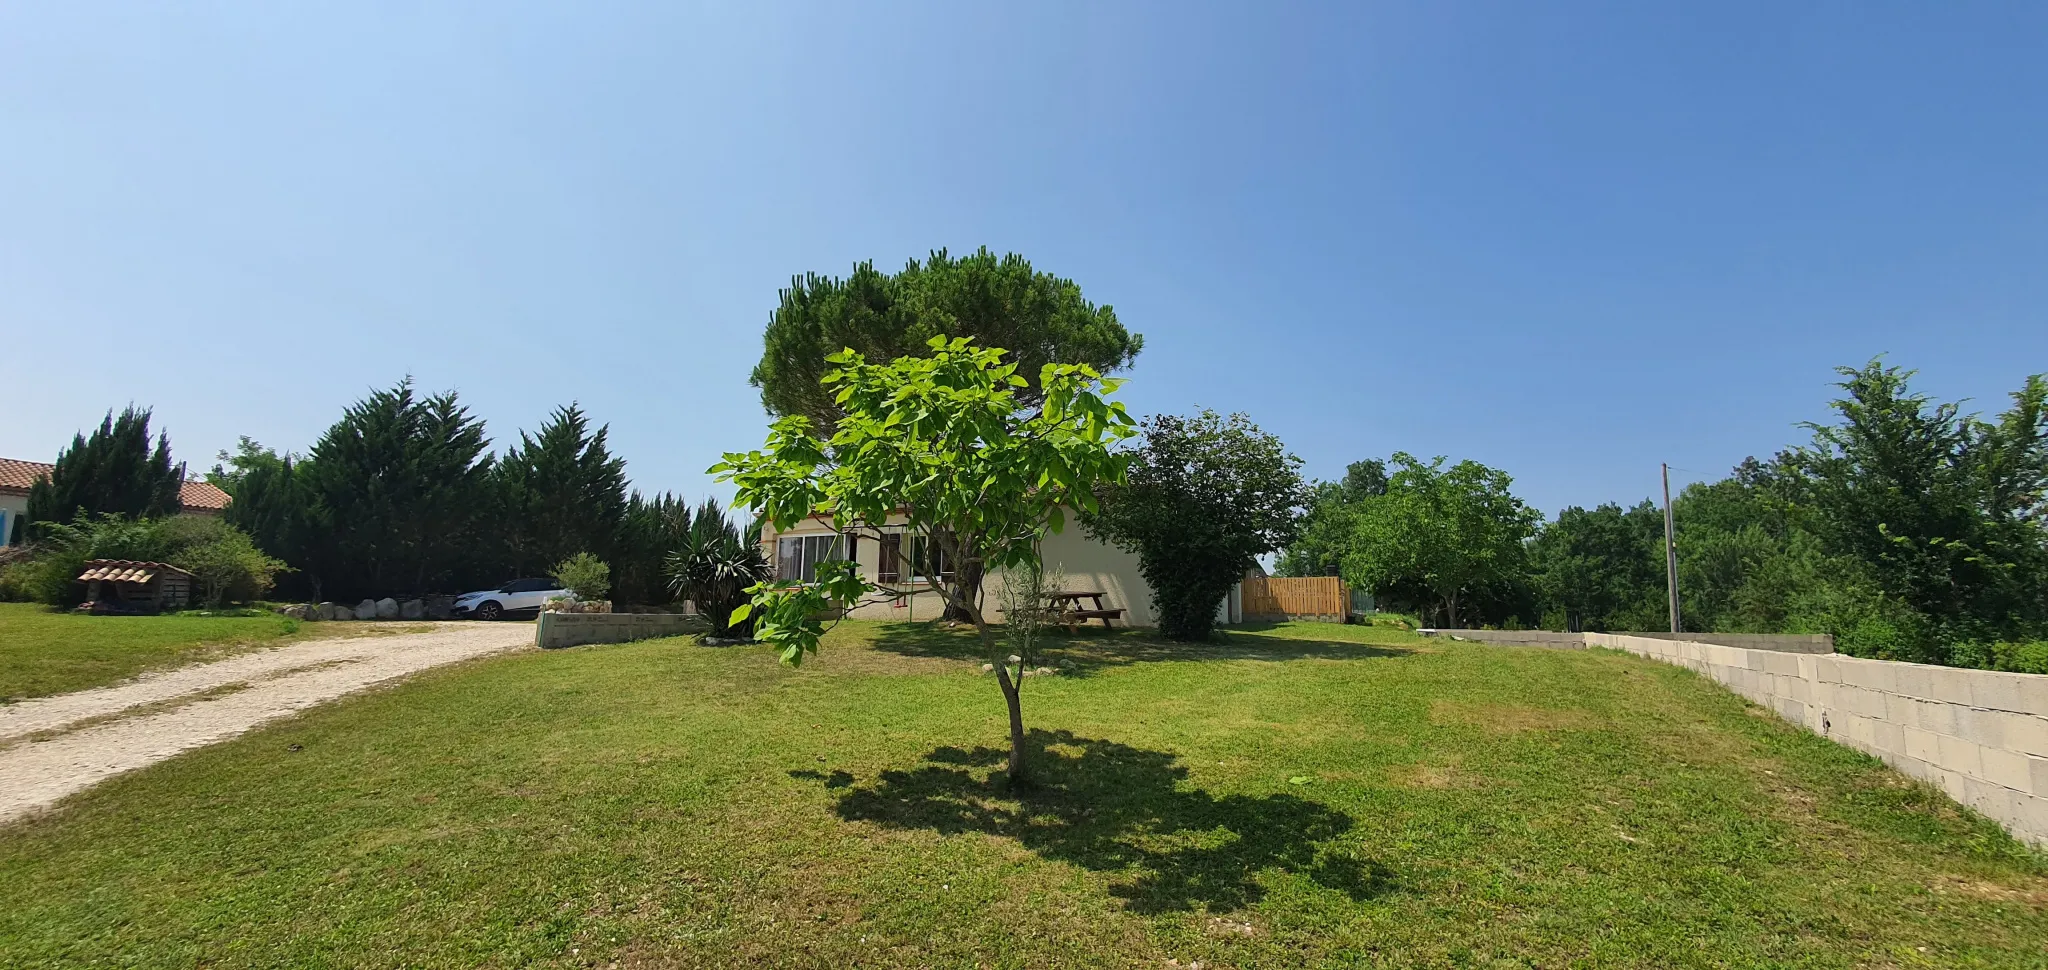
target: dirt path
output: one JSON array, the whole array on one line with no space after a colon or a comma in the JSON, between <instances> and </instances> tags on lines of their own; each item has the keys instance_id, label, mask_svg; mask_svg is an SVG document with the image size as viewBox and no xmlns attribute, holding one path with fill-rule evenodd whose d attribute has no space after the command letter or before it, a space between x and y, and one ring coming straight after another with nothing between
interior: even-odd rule
<instances>
[{"instance_id":1,"label":"dirt path","mask_svg":"<svg viewBox=\"0 0 2048 970\"><path fill-rule=\"evenodd\" d=\"M443 664L532 645L533 629L529 624L444 623L429 632L314 641L148 675L118 685L28 701L0 708L0 825L46 807L68 795L114 775L161 761L187 750L231 738L268 721L374 685Z\"/></svg>"}]
</instances>

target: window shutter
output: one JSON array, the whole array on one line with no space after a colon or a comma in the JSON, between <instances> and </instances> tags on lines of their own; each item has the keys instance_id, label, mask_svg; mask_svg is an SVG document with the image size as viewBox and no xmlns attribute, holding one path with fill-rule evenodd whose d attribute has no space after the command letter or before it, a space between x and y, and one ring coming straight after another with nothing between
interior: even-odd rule
<instances>
[{"instance_id":1,"label":"window shutter","mask_svg":"<svg viewBox=\"0 0 2048 970\"><path fill-rule=\"evenodd\" d=\"M877 571L877 581L884 583L896 583L900 581L901 544L901 534L883 534L879 539L879 559Z\"/></svg>"}]
</instances>

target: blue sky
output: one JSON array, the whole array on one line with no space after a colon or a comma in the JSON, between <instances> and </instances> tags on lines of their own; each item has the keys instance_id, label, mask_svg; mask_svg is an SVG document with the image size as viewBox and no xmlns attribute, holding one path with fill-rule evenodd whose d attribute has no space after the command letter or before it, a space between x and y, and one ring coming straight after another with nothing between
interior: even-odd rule
<instances>
[{"instance_id":1,"label":"blue sky","mask_svg":"<svg viewBox=\"0 0 2048 970\"><path fill-rule=\"evenodd\" d=\"M1823 417L1832 367L1888 352L1931 392L1994 410L2027 373L2048 370L2048 13L2043 4L1035 4L987 5L374 4L64 5L0 6L0 368L8 393L0 455L44 460L109 407L147 403L196 469L240 435L304 450L352 399L411 373L425 389L457 388L501 444L571 399L607 423L637 485L701 496L719 451L758 445L765 421L747 377L777 291L792 275L987 245L1074 279L1147 340L1124 397L1136 411L1243 410L1288 442L1317 477L1395 450L1475 459L1509 470L1542 510L1650 495L1664 460L1700 478L1799 438L1796 422Z\"/></svg>"}]
</instances>

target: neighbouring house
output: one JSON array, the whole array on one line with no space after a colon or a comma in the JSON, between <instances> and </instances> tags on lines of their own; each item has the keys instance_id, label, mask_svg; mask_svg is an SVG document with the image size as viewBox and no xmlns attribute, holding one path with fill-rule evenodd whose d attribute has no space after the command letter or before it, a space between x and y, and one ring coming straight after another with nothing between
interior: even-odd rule
<instances>
[{"instance_id":1,"label":"neighbouring house","mask_svg":"<svg viewBox=\"0 0 2048 970\"><path fill-rule=\"evenodd\" d=\"M886 590L900 590L900 596L856 608L848 615L860 619L895 620L936 619L944 613L944 599L928 587L923 576L935 569L942 580L952 578L952 565L927 547L923 536L907 534L902 516L878 528L861 527L844 535L835 532L829 517L812 517L782 532L764 524L761 542L764 553L779 580L807 582L813 579L818 561L852 558L864 578ZM1138 556L1091 537L1070 516L1066 530L1046 537L1041 548L1046 570L1060 572L1063 590L1078 593L1100 593L1102 609L1124 611L1115 625L1157 626L1150 587L1141 576ZM992 621L1002 620L1002 573L983 578L984 614ZM1217 610L1218 623L1243 622L1241 588L1234 588Z\"/></svg>"},{"instance_id":2,"label":"neighbouring house","mask_svg":"<svg viewBox=\"0 0 2048 970\"><path fill-rule=\"evenodd\" d=\"M195 579L193 573L165 563L118 560L89 560L76 580L88 586L85 602L77 609L94 613L152 613L183 609L190 603Z\"/></svg>"},{"instance_id":3,"label":"neighbouring house","mask_svg":"<svg viewBox=\"0 0 2048 970\"><path fill-rule=\"evenodd\" d=\"M28 490L35 482L48 477L55 466L45 463L0 458L0 546L7 546L13 539L19 522L26 516ZM179 496L182 514L219 515L228 507L231 498L221 488L203 481L187 480L181 484Z\"/></svg>"}]
</instances>

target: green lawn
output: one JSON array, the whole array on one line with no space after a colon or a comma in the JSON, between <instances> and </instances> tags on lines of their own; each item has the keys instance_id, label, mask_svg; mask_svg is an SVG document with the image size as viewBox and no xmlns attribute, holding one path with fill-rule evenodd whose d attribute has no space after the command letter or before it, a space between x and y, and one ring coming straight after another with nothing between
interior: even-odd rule
<instances>
[{"instance_id":1,"label":"green lawn","mask_svg":"<svg viewBox=\"0 0 2048 970\"><path fill-rule=\"evenodd\" d=\"M95 616L53 612L36 604L0 603L0 703L106 685L148 670L217 657L236 650L271 644L298 633L304 625L280 615L226 616Z\"/></svg>"},{"instance_id":2,"label":"green lawn","mask_svg":"<svg viewBox=\"0 0 2048 970\"><path fill-rule=\"evenodd\" d=\"M706 648L675 640L512 655L441 670L104 784L41 819L0 831L0 962L10 966L255 967L1129 966L1278 967L2039 967L2048 961L2048 865L1981 819L1865 758L1781 723L1689 672L1622 654L1423 641L1395 630L1301 624L1232 634L1227 644L1179 649L1132 634L1082 636L1058 650L1075 672L1026 683L1039 784L1020 794L994 780L1005 732L999 695L959 636L906 626L858 625L834 633L816 664L787 671L763 648Z\"/></svg>"}]
</instances>

